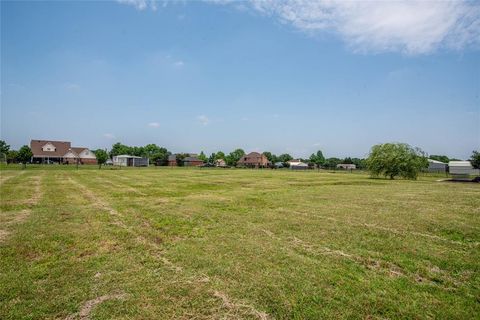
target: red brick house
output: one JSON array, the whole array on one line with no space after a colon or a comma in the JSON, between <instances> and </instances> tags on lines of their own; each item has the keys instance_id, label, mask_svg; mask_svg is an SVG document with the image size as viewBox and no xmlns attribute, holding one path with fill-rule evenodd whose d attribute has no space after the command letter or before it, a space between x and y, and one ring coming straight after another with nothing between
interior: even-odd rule
<instances>
[{"instance_id":1,"label":"red brick house","mask_svg":"<svg viewBox=\"0 0 480 320\"><path fill-rule=\"evenodd\" d=\"M237 162L237 166L255 168L264 168L269 167L270 163L266 156L257 152L252 152L244 156Z\"/></svg>"},{"instance_id":2,"label":"red brick house","mask_svg":"<svg viewBox=\"0 0 480 320\"><path fill-rule=\"evenodd\" d=\"M61 141L33 140L31 140L30 147L33 153L32 162L35 163L50 163L52 162L57 163L76 164L77 160L79 164L97 164L97 160L95 154L87 148L83 147L71 147L71 142Z\"/></svg>"},{"instance_id":3,"label":"red brick house","mask_svg":"<svg viewBox=\"0 0 480 320\"><path fill-rule=\"evenodd\" d=\"M196 157L185 157L183 161L184 166L199 166L204 164L204 162L198 158Z\"/></svg>"}]
</instances>

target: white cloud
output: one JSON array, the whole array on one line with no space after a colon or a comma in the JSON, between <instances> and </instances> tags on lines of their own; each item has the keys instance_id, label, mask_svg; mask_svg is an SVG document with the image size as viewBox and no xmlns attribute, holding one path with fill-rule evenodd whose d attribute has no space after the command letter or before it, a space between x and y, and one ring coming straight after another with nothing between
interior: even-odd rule
<instances>
[{"instance_id":1,"label":"white cloud","mask_svg":"<svg viewBox=\"0 0 480 320\"><path fill-rule=\"evenodd\" d=\"M205 115L201 115L197 117L197 119L201 124L205 126L209 124L210 123L210 119L206 116Z\"/></svg>"},{"instance_id":2,"label":"white cloud","mask_svg":"<svg viewBox=\"0 0 480 320\"><path fill-rule=\"evenodd\" d=\"M355 52L400 52L411 55L432 53L440 48L459 50L469 47L480 47L480 2L460 0L454 1L358 1L324 0L251 0L241 3L239 8L239 1L221 0L205 0L206 2L218 5L230 5L242 12L250 10L279 20L311 35L317 35L327 33L339 35ZM119 2L135 6L139 10L150 8L156 10L155 0L118 0Z\"/></svg>"},{"instance_id":3,"label":"white cloud","mask_svg":"<svg viewBox=\"0 0 480 320\"><path fill-rule=\"evenodd\" d=\"M103 136L108 139L113 139L116 137L111 133L105 133Z\"/></svg>"},{"instance_id":4,"label":"white cloud","mask_svg":"<svg viewBox=\"0 0 480 320\"><path fill-rule=\"evenodd\" d=\"M180 60L175 62L172 64L176 67L182 67L186 64L182 61Z\"/></svg>"},{"instance_id":5,"label":"white cloud","mask_svg":"<svg viewBox=\"0 0 480 320\"><path fill-rule=\"evenodd\" d=\"M157 122L152 122L147 124L149 125L148 126L153 128L157 128L161 125Z\"/></svg>"},{"instance_id":6,"label":"white cloud","mask_svg":"<svg viewBox=\"0 0 480 320\"><path fill-rule=\"evenodd\" d=\"M157 8L156 1L154 0L116 0L120 3L129 5L133 6L138 10L145 10L145 9L149 8L155 11Z\"/></svg>"},{"instance_id":7,"label":"white cloud","mask_svg":"<svg viewBox=\"0 0 480 320\"><path fill-rule=\"evenodd\" d=\"M380 2L364 1L331 1L327 0L311 1L291 0L293 1L253 0L252 7L266 15L274 17L303 31L314 34L327 31L339 34L355 51L366 52L395 52L399 51L408 54L424 54L429 53L441 47L460 49L471 45L478 46L480 42L480 6L478 2L449 1L384 1Z\"/></svg>"}]
</instances>

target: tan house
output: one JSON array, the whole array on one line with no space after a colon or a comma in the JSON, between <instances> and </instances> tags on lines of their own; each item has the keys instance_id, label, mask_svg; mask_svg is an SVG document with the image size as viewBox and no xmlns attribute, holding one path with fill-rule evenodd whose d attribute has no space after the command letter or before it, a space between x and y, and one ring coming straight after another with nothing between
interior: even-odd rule
<instances>
[{"instance_id":1,"label":"tan house","mask_svg":"<svg viewBox=\"0 0 480 320\"><path fill-rule=\"evenodd\" d=\"M71 147L71 142L61 141L33 140L31 140L30 147L33 153L32 162L35 163L55 163L76 164L77 162L80 164L97 164L97 160L95 154L87 148L83 147Z\"/></svg>"},{"instance_id":2,"label":"tan house","mask_svg":"<svg viewBox=\"0 0 480 320\"><path fill-rule=\"evenodd\" d=\"M219 159L215 160L215 166L218 167L227 167L227 164L225 160L223 159Z\"/></svg>"},{"instance_id":3,"label":"tan house","mask_svg":"<svg viewBox=\"0 0 480 320\"><path fill-rule=\"evenodd\" d=\"M270 163L266 156L257 152L252 152L244 156L237 162L237 166L255 168L263 168L267 167L271 164Z\"/></svg>"}]
</instances>

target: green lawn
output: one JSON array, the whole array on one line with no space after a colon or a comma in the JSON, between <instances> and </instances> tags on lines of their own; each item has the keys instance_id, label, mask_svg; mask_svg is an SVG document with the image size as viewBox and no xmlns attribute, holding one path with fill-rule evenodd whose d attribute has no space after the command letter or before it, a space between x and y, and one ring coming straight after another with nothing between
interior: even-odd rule
<instances>
[{"instance_id":1,"label":"green lawn","mask_svg":"<svg viewBox=\"0 0 480 320\"><path fill-rule=\"evenodd\" d=\"M363 174L277 171L269 170L159 168L120 170L51 166L1 170L0 257L0 319L304 319L355 318L370 319L403 318L478 319L480 312L480 184L437 182L438 177L422 177L417 181L371 179Z\"/></svg>"}]
</instances>

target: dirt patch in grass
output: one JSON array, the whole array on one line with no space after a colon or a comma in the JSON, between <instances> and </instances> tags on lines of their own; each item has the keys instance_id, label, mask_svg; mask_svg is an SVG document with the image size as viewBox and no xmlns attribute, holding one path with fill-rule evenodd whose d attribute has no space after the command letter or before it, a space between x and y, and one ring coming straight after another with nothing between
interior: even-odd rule
<instances>
[{"instance_id":1,"label":"dirt patch in grass","mask_svg":"<svg viewBox=\"0 0 480 320\"><path fill-rule=\"evenodd\" d=\"M0 229L0 243L4 242L8 237L10 234L10 232L5 230Z\"/></svg>"},{"instance_id":2,"label":"dirt patch in grass","mask_svg":"<svg viewBox=\"0 0 480 320\"><path fill-rule=\"evenodd\" d=\"M76 320L74 319L86 320L90 319L90 316L94 308L105 301L110 300L122 300L126 298L126 294L112 294L110 295L104 295L91 300L86 301L82 306L79 312L75 314L69 316L64 319L67 320Z\"/></svg>"},{"instance_id":3,"label":"dirt patch in grass","mask_svg":"<svg viewBox=\"0 0 480 320\"><path fill-rule=\"evenodd\" d=\"M231 311L235 313L245 314L254 316L258 319L262 320L266 320L270 319L267 313L256 310L255 308L247 304L240 303L238 302L234 302L229 296L224 293L216 290L213 294L214 296L222 301L222 306Z\"/></svg>"}]
</instances>

